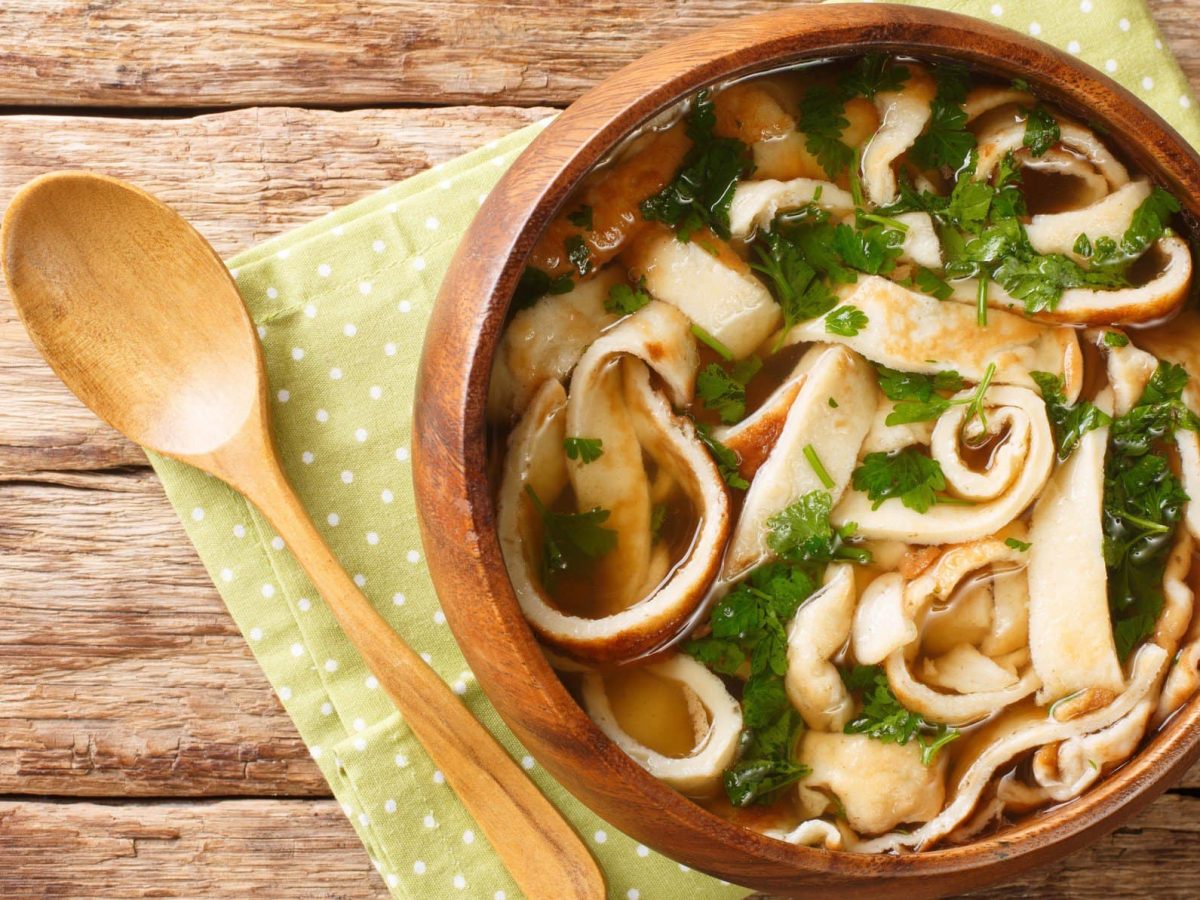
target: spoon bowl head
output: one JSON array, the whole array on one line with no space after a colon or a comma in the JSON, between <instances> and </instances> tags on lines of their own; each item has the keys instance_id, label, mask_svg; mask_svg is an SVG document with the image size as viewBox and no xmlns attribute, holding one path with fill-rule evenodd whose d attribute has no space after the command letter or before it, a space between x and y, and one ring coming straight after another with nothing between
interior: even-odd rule
<instances>
[{"instance_id":1,"label":"spoon bowl head","mask_svg":"<svg viewBox=\"0 0 1200 900\"><path fill-rule=\"evenodd\" d=\"M63 172L40 177L21 189L6 213L0 235L4 271L15 306L36 345L68 387L99 416L137 443L182 459L212 453L233 440L265 407L262 356L255 329L231 275L213 249L180 215L148 194L116 179L85 172Z\"/></svg>"}]
</instances>

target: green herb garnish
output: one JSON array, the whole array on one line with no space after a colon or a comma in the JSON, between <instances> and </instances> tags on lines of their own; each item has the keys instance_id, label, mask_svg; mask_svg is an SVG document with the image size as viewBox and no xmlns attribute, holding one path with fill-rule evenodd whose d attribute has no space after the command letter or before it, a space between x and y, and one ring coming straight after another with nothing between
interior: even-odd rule
<instances>
[{"instance_id":1,"label":"green herb garnish","mask_svg":"<svg viewBox=\"0 0 1200 900\"><path fill-rule=\"evenodd\" d=\"M832 498L828 492L818 490L806 494L768 520L767 546L782 560L794 563L819 562L824 563L836 560L848 560L865 565L872 556L868 550L847 544L858 528L854 523L835 528L830 521Z\"/></svg>"},{"instance_id":2,"label":"green herb garnish","mask_svg":"<svg viewBox=\"0 0 1200 900\"><path fill-rule=\"evenodd\" d=\"M1045 403L1047 414L1053 429L1059 461L1064 461L1068 458L1084 435L1090 431L1110 424L1112 418L1088 401L1081 401L1073 405L1067 404L1062 378L1046 372L1032 371L1031 376L1037 385Z\"/></svg>"},{"instance_id":3,"label":"green herb garnish","mask_svg":"<svg viewBox=\"0 0 1200 900\"><path fill-rule=\"evenodd\" d=\"M584 464L592 463L603 455L602 438L565 437L563 444L566 455L570 460L578 460Z\"/></svg>"},{"instance_id":4,"label":"green herb garnish","mask_svg":"<svg viewBox=\"0 0 1200 900\"><path fill-rule=\"evenodd\" d=\"M762 362L758 356L752 356L738 362L728 372L717 363L710 364L698 374L696 385L697 395L706 408L715 411L723 424L733 424L744 418L746 403L745 386L761 368Z\"/></svg>"},{"instance_id":5,"label":"green herb garnish","mask_svg":"<svg viewBox=\"0 0 1200 900\"><path fill-rule=\"evenodd\" d=\"M1026 552L1030 549L1032 545L1031 543L1022 541L1013 537L1007 537L1004 542L1006 546L1019 552Z\"/></svg>"},{"instance_id":6,"label":"green herb garnish","mask_svg":"<svg viewBox=\"0 0 1200 900\"><path fill-rule=\"evenodd\" d=\"M955 64L938 65L934 71L938 89L931 105L931 118L923 134L918 137L910 151L910 156L919 167L930 169L945 166L955 170L961 167L976 143L973 134L966 129L967 115L963 107L969 84L969 77L965 67Z\"/></svg>"},{"instance_id":7,"label":"green herb garnish","mask_svg":"<svg viewBox=\"0 0 1200 900\"><path fill-rule=\"evenodd\" d=\"M945 490L946 484L943 472L937 461L913 448L905 448L894 453L876 452L867 454L851 476L854 489L864 492L873 503L873 509L877 509L889 498L899 498L903 505L922 514L938 501L938 492Z\"/></svg>"},{"instance_id":8,"label":"green herb garnish","mask_svg":"<svg viewBox=\"0 0 1200 900\"><path fill-rule=\"evenodd\" d=\"M553 278L543 270L533 267L526 267L519 280L513 296L513 304L517 309L528 307L541 297L548 294L558 295L570 292L575 285L568 273Z\"/></svg>"},{"instance_id":9,"label":"green herb garnish","mask_svg":"<svg viewBox=\"0 0 1200 900\"><path fill-rule=\"evenodd\" d=\"M652 297L645 291L644 278L639 281L637 286L633 287L623 282L612 285L604 304L605 310L610 313L620 315L628 315L634 313L648 304Z\"/></svg>"},{"instance_id":10,"label":"green herb garnish","mask_svg":"<svg viewBox=\"0 0 1200 900\"><path fill-rule=\"evenodd\" d=\"M868 316L858 307L851 305L844 305L825 316L825 329L827 333L848 337L854 337L869 324Z\"/></svg>"},{"instance_id":11,"label":"green herb garnish","mask_svg":"<svg viewBox=\"0 0 1200 900\"><path fill-rule=\"evenodd\" d=\"M711 427L700 423L695 423L695 430L698 438L705 446L713 458L724 481L729 487L739 490L746 490L750 485L739 472L740 460L736 452L732 450L712 435Z\"/></svg>"},{"instance_id":12,"label":"green herb garnish","mask_svg":"<svg viewBox=\"0 0 1200 900\"><path fill-rule=\"evenodd\" d=\"M814 472L825 488L829 490L834 488L835 483L820 459L818 453L812 445L808 444L803 449L803 454Z\"/></svg>"},{"instance_id":13,"label":"green herb garnish","mask_svg":"<svg viewBox=\"0 0 1200 900\"><path fill-rule=\"evenodd\" d=\"M1061 140L1061 132L1059 124L1050 112L1041 106L1035 106L1028 111L1026 121L1026 127L1023 140L1023 146L1029 149L1033 157L1040 157Z\"/></svg>"},{"instance_id":14,"label":"green herb garnish","mask_svg":"<svg viewBox=\"0 0 1200 900\"><path fill-rule=\"evenodd\" d=\"M549 586L557 575L570 569L580 569L611 552L617 544L618 536L614 530L602 527L603 523L609 518L610 512L598 507L583 513L557 513L546 508L530 484L524 488L540 516L543 528L541 573L543 585Z\"/></svg>"},{"instance_id":15,"label":"green herb garnish","mask_svg":"<svg viewBox=\"0 0 1200 900\"><path fill-rule=\"evenodd\" d=\"M583 205L577 210L569 214L567 218L570 223L582 229L589 230L593 230L593 208L588 205Z\"/></svg>"},{"instance_id":16,"label":"green herb garnish","mask_svg":"<svg viewBox=\"0 0 1200 900\"><path fill-rule=\"evenodd\" d=\"M885 672L878 666L855 666L848 670L840 670L844 682L850 691L861 695L863 706L859 715L845 726L844 732L848 734L864 734L881 742L905 745L914 740L920 745L922 762L927 766L933 764L940 749L960 736L960 732L941 723L935 725L901 705L889 687Z\"/></svg>"},{"instance_id":17,"label":"green herb garnish","mask_svg":"<svg viewBox=\"0 0 1200 900\"><path fill-rule=\"evenodd\" d=\"M592 271L593 265L590 249L580 234L568 236L564 241L564 246L567 258L581 277Z\"/></svg>"}]
</instances>

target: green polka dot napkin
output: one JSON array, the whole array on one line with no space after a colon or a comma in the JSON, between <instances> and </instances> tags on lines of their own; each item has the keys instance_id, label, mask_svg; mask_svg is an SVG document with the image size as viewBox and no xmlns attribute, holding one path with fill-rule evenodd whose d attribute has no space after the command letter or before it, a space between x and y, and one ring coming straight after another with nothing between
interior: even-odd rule
<instances>
[{"instance_id":1,"label":"green polka dot napkin","mask_svg":"<svg viewBox=\"0 0 1200 900\"><path fill-rule=\"evenodd\" d=\"M229 261L261 335L271 385L272 413L284 465L310 513L347 569L390 624L420 652L576 826L606 871L611 898L738 897L746 892L680 866L619 833L577 802L547 776L500 722L473 679L450 634L425 570L411 487L410 448L415 373L430 307L457 242L492 185L542 126L534 125L262 245ZM239 496L217 481L179 463L152 457L170 498L231 612L385 881L396 897L516 898L519 893L488 845L394 710L272 528ZM1140 0L1084 0L1054 5L1021 0L994 3L971 0L931 4L988 18L1039 36L1107 70L1143 96L1191 140L1200 142L1200 126L1186 84Z\"/></svg>"}]
</instances>

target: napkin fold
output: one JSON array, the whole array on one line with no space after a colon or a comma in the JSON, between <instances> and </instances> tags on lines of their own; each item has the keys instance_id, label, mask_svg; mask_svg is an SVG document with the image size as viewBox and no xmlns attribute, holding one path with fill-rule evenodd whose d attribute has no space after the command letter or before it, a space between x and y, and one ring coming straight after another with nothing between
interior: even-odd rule
<instances>
[{"instance_id":1,"label":"napkin fold","mask_svg":"<svg viewBox=\"0 0 1200 900\"><path fill-rule=\"evenodd\" d=\"M460 237L496 180L547 122L535 124L239 255L228 262L258 328L267 367L275 432L284 468L331 547L385 619L428 661L579 831L604 868L611 898L740 897L747 892L662 857L603 822L550 778L508 731L478 688L449 631L426 572L411 484L410 449L415 376L430 307ZM218 481L182 464L151 455L154 467L224 601L394 897L517 898L521 894L272 529L248 502ZM1091 0L1049 5L1031 0L922 2L988 19L1046 39L1107 72L1145 99L1193 143L1200 143L1200 122L1185 77L1167 50L1142 0Z\"/></svg>"}]
</instances>

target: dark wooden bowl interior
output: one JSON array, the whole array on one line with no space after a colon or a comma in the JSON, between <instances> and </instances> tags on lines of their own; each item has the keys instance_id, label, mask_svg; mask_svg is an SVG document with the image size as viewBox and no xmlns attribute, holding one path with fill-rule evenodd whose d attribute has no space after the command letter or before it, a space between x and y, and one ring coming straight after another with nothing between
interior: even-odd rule
<instances>
[{"instance_id":1,"label":"dark wooden bowl interior","mask_svg":"<svg viewBox=\"0 0 1200 900\"><path fill-rule=\"evenodd\" d=\"M736 883L781 895L818 890L821 896L933 896L980 887L1061 856L1109 832L1165 791L1200 755L1200 698L1194 698L1129 763L1075 801L1029 819L1017 827L967 845L902 856L867 856L790 846L731 824L707 812L648 775L597 729L549 667L521 613L502 562L486 469L485 404L491 362L517 279L535 240L585 174L634 128L705 85L789 64L881 50L925 58L951 58L1004 78L1024 78L1047 100L1107 130L1129 160L1179 197L1193 221L1200 213L1200 157L1160 117L1125 90L1078 60L1024 35L964 16L905 5L806 6L733 21L666 46L629 66L580 98L537 138L495 188L462 241L436 305L425 346L418 389L414 475L425 546L432 575L450 625L483 689L521 742L575 796L628 835L688 865Z\"/></svg>"}]
</instances>

